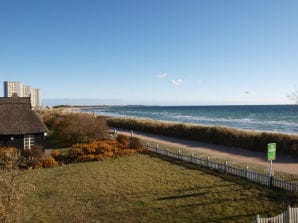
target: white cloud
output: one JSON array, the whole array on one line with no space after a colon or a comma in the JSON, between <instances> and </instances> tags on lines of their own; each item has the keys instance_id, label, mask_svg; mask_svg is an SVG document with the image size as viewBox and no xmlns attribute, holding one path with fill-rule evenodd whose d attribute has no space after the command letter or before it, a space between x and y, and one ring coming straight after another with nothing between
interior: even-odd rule
<instances>
[{"instance_id":1,"label":"white cloud","mask_svg":"<svg viewBox=\"0 0 298 223\"><path fill-rule=\"evenodd\" d=\"M159 79L163 79L167 77L169 75L166 73L160 73L162 74L158 74L157 76Z\"/></svg>"},{"instance_id":2,"label":"white cloud","mask_svg":"<svg viewBox=\"0 0 298 223\"><path fill-rule=\"evenodd\" d=\"M178 79L176 80L172 80L172 84L176 85L177 86L181 85L183 82L183 80L182 79Z\"/></svg>"}]
</instances>

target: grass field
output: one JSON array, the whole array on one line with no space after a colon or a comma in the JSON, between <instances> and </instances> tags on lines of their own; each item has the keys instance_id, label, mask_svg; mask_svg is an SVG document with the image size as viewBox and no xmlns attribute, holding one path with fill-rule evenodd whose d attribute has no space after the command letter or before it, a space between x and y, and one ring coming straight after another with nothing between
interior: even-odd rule
<instances>
[{"instance_id":1,"label":"grass field","mask_svg":"<svg viewBox=\"0 0 298 223\"><path fill-rule=\"evenodd\" d=\"M98 162L94 162L66 165L54 168L26 171L20 180L34 185L36 190L28 192L23 205L22 218L24 222L130 222L214 222L251 222L257 213L264 215L273 215L283 212L288 204L297 204L297 198L291 194L283 192L275 192L264 187L253 184L243 180L200 169L195 166L170 159L151 154L139 154Z\"/></svg>"}]
</instances>

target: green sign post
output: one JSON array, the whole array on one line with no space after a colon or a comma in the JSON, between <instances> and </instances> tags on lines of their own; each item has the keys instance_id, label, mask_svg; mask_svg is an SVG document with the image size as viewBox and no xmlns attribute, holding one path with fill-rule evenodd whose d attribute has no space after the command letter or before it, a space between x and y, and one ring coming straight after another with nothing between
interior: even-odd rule
<instances>
[{"instance_id":1,"label":"green sign post","mask_svg":"<svg viewBox=\"0 0 298 223\"><path fill-rule=\"evenodd\" d=\"M276 158L276 143L269 143L267 146L267 157L268 161L275 160Z\"/></svg>"},{"instance_id":2,"label":"green sign post","mask_svg":"<svg viewBox=\"0 0 298 223\"><path fill-rule=\"evenodd\" d=\"M271 143L267 144L267 160L270 161L270 170L269 168L270 179L273 175L272 164L272 161L276 159L276 143Z\"/></svg>"}]
</instances>

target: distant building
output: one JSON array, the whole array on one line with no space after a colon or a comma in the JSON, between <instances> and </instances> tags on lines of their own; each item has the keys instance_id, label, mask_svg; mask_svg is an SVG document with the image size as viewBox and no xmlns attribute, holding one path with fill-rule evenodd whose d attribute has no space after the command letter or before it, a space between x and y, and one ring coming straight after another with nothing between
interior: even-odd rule
<instances>
[{"instance_id":1,"label":"distant building","mask_svg":"<svg viewBox=\"0 0 298 223\"><path fill-rule=\"evenodd\" d=\"M20 97L30 97L31 101L31 105L33 109L37 109L41 108L41 101L40 90L38 89L33 88L30 86L24 86L21 82L5 81L4 82L4 97L10 97L15 93Z\"/></svg>"},{"instance_id":2,"label":"distant building","mask_svg":"<svg viewBox=\"0 0 298 223\"><path fill-rule=\"evenodd\" d=\"M11 97L15 92L19 97L23 97L24 96L23 91L23 84L21 82L5 81L4 82L4 97Z\"/></svg>"},{"instance_id":3,"label":"distant building","mask_svg":"<svg viewBox=\"0 0 298 223\"><path fill-rule=\"evenodd\" d=\"M49 131L41 119L35 111L31 107L30 97L18 97L15 93L10 97L0 97L0 119L1 123L0 128L0 147L7 147L12 146L21 149L31 149L33 145L37 145L44 146L44 134Z\"/></svg>"}]
</instances>

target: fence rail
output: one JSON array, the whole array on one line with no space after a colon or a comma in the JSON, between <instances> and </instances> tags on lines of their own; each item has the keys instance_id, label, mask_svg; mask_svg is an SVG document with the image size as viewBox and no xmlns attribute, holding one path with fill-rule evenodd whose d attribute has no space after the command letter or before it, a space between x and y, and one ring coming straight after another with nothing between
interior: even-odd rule
<instances>
[{"instance_id":1,"label":"fence rail","mask_svg":"<svg viewBox=\"0 0 298 223\"><path fill-rule=\"evenodd\" d=\"M288 206L288 209L284 212L279 215L278 215L274 217L264 218L260 218L259 215L257 215L256 220L251 223L297 223L298 221L298 208L295 208Z\"/></svg>"},{"instance_id":2,"label":"fence rail","mask_svg":"<svg viewBox=\"0 0 298 223\"><path fill-rule=\"evenodd\" d=\"M183 154L179 152L175 152L164 149L159 148L158 146L154 147L147 144L147 148L151 151L156 153L188 162L199 165L199 166L206 167L210 169L214 169L219 171L243 178L253 182L268 186L268 187L282 189L287 191L294 192L298 191L298 183L294 182L287 181L276 177L261 173L256 172L251 170L247 167L248 168L241 168L230 166L227 162L221 163L215 161L211 161L209 158L205 159L196 157L192 154L192 155Z\"/></svg>"}]
</instances>

